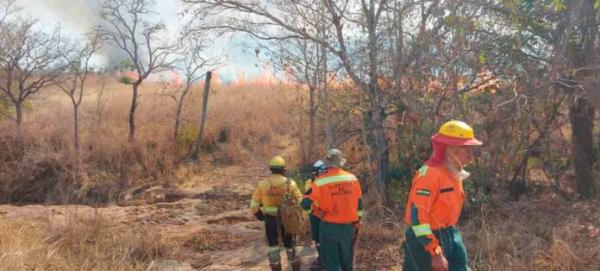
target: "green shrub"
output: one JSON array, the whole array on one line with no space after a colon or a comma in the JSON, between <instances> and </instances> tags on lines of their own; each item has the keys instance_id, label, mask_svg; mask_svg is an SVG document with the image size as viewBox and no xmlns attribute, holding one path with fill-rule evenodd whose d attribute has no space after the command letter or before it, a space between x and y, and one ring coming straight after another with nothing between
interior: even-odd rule
<instances>
[{"instance_id":1,"label":"green shrub","mask_svg":"<svg viewBox=\"0 0 600 271\"><path fill-rule=\"evenodd\" d=\"M392 168L388 173L390 180L386 188L386 195L389 203L403 205L406 203L410 189L413 176L415 171L413 163L401 163L396 167Z\"/></svg>"},{"instance_id":2,"label":"green shrub","mask_svg":"<svg viewBox=\"0 0 600 271\"><path fill-rule=\"evenodd\" d=\"M133 79L130 77L126 75L122 75L124 76L120 76L118 79L119 82L126 85L132 85L133 83Z\"/></svg>"},{"instance_id":3,"label":"green shrub","mask_svg":"<svg viewBox=\"0 0 600 271\"><path fill-rule=\"evenodd\" d=\"M398 180L392 179L387 186L386 191L386 195L389 204L394 205L402 206L407 203L408 196L410 189L410 179L406 180Z\"/></svg>"},{"instance_id":4,"label":"green shrub","mask_svg":"<svg viewBox=\"0 0 600 271\"><path fill-rule=\"evenodd\" d=\"M194 144L196 139L198 135L198 128L190 125L186 126L182 126L179 130L176 140L179 147L185 150L187 150Z\"/></svg>"},{"instance_id":5,"label":"green shrub","mask_svg":"<svg viewBox=\"0 0 600 271\"><path fill-rule=\"evenodd\" d=\"M305 184L308 179L310 179L310 175L308 175L304 173L303 174L301 170L293 170L288 172L288 177L289 175L291 179L295 181L299 188L301 192L304 192L305 190Z\"/></svg>"},{"instance_id":6,"label":"green shrub","mask_svg":"<svg viewBox=\"0 0 600 271\"><path fill-rule=\"evenodd\" d=\"M6 115L10 116L15 114L15 108L12 104L8 102L0 101L0 119L1 119ZM33 103L29 100L25 100L23 103L23 111L25 112L29 112L33 111Z\"/></svg>"}]
</instances>

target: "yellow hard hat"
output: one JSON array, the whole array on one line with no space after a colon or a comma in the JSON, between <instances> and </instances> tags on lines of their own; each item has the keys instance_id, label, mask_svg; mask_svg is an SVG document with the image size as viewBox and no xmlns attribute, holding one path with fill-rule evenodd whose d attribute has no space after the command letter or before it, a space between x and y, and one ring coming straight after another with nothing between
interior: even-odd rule
<instances>
[{"instance_id":1,"label":"yellow hard hat","mask_svg":"<svg viewBox=\"0 0 600 271\"><path fill-rule=\"evenodd\" d=\"M268 162L269 169L270 168L278 168L285 169L286 167L286 162L283 157L282 157L278 155L274 157Z\"/></svg>"},{"instance_id":2,"label":"yellow hard hat","mask_svg":"<svg viewBox=\"0 0 600 271\"><path fill-rule=\"evenodd\" d=\"M432 137L432 142L440 143L448 145L461 146L477 146L482 145L482 142L475 138L473 128L464 122L456 120L452 120L443 124L440 128L438 133Z\"/></svg>"}]
</instances>

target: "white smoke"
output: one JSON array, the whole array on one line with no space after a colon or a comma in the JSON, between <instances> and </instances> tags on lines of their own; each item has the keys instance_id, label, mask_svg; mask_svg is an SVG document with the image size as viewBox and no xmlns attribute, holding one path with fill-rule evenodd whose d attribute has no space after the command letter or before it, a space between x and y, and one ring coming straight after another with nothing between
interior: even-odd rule
<instances>
[{"instance_id":1,"label":"white smoke","mask_svg":"<svg viewBox=\"0 0 600 271\"><path fill-rule=\"evenodd\" d=\"M93 27L99 23L100 19L98 11L100 10L101 0L47 0L43 1L47 8L63 20L62 23L66 26L74 30L82 33L90 31Z\"/></svg>"},{"instance_id":2,"label":"white smoke","mask_svg":"<svg viewBox=\"0 0 600 271\"><path fill-rule=\"evenodd\" d=\"M93 28L103 23L100 17L100 12L102 0L22 0L25 8L41 14L30 14L33 16L51 17L52 20L61 25L62 29L72 32L80 36L93 30ZM109 44L105 44L99 53L101 57L97 58L99 64L105 66L108 70L113 69L127 57L126 53L119 49ZM42 19L50 19L48 18L39 18Z\"/></svg>"}]
</instances>

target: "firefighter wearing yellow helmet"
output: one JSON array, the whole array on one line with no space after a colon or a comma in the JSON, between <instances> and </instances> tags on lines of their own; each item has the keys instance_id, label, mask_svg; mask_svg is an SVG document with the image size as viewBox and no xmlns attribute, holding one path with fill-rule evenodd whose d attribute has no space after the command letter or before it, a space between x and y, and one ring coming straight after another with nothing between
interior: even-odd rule
<instances>
[{"instance_id":1,"label":"firefighter wearing yellow helmet","mask_svg":"<svg viewBox=\"0 0 600 271\"><path fill-rule=\"evenodd\" d=\"M470 174L464 170L465 166L473 161L473 148L482 145L482 142L475 138L473 129L467 124L461 121L452 120L442 125L437 133L431 139L433 147L433 153L423 166L417 171L413 179L405 213L405 222L408 226L405 232L405 241L403 245L404 255L404 263L403 270L410 271L430 270L437 271L468 271L467 251L461 236L455 226L459 218L465 198L463 187L463 182Z\"/></svg>"},{"instance_id":2,"label":"firefighter wearing yellow helmet","mask_svg":"<svg viewBox=\"0 0 600 271\"><path fill-rule=\"evenodd\" d=\"M286 250L287 258L294 271L299 271L301 263L300 258L296 256L294 235L285 233L284 229L277 220L278 209L281 203L283 194L286 194L287 184L287 178L285 174L287 166L286 161L279 155L272 158L268 163L269 168L272 174L267 178L259 183L252 196L251 207L252 212L259 220L264 221L267 240L269 248L268 253L268 258L271 270L274 271L281 270L281 263L280 248L278 238L280 235ZM299 203L302 198L302 194L295 182L291 179L290 190Z\"/></svg>"}]
</instances>

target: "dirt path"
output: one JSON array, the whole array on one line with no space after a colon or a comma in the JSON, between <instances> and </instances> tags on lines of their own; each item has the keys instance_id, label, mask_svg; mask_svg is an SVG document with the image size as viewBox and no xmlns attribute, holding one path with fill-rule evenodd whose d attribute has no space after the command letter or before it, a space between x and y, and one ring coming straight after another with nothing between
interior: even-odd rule
<instances>
[{"instance_id":1,"label":"dirt path","mask_svg":"<svg viewBox=\"0 0 600 271\"><path fill-rule=\"evenodd\" d=\"M118 205L97 208L73 205L53 206L32 205L19 207L0 204L0 218L5 221L29 221L55 232L70 225L75 221L97 221L97 217L110 228L110 233L133 231L149 238L160 238L165 244L168 251L147 270L160 271L219 270L268 270L263 225L247 211L251 193L257 182L265 176L266 169L258 167L227 167L212 171L188 173L184 178L188 181L176 187L148 186L131 190L125 200ZM580 270L596 270L599 262L600 211L598 201L580 202L567 202L557 199L532 199L528 201L508 202L497 201L494 209L482 209L466 218L460 226L466 244L472 254L484 256L472 258L472 266L483 270L490 262L490 256L513 261L521 248L530 250L529 256L520 256L511 270L563 270L548 268L567 261L570 266L593 267ZM360 239L356 270L399 270L402 263L401 247L403 226L395 216L374 205L367 210ZM299 250L306 270L316 254L304 239ZM281 253L283 262L286 268L285 253ZM515 248L514 252L506 252L507 247Z\"/></svg>"},{"instance_id":2,"label":"dirt path","mask_svg":"<svg viewBox=\"0 0 600 271\"><path fill-rule=\"evenodd\" d=\"M247 210L252 189L265 173L259 168L239 168L231 167L193 177L179 188L166 188L159 186L142 187L127 196L127 200L117 205L99 208L78 205L50 206L33 205L20 207L5 205L0 205L0 215L12 220L34 221L42 226L55 227L68 224L74 219L82 219L100 216L117 230L127 228L160 235L173 245L172 252L165 260L167 264L156 267L156 270L268 270L268 263L266 257L267 248L264 239L264 230L261 222L256 220ZM298 249L305 265L303 270L308 270L308 264L314 260L314 250L305 242L301 243L307 246L299 246ZM282 261L285 267L285 253L282 251Z\"/></svg>"}]
</instances>

